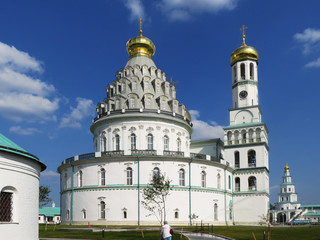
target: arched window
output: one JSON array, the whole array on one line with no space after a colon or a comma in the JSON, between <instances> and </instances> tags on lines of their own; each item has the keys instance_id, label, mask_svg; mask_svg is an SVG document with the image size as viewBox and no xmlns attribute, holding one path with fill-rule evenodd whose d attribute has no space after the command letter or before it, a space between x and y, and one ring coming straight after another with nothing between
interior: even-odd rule
<instances>
[{"instance_id":1,"label":"arched window","mask_svg":"<svg viewBox=\"0 0 320 240\"><path fill-rule=\"evenodd\" d=\"M117 134L115 137L115 141L116 149L114 150L119 151L120 149L120 136Z\"/></svg>"},{"instance_id":2,"label":"arched window","mask_svg":"<svg viewBox=\"0 0 320 240\"><path fill-rule=\"evenodd\" d=\"M161 108L162 110L166 110L166 100L164 99L162 99L161 104Z\"/></svg>"},{"instance_id":3,"label":"arched window","mask_svg":"<svg viewBox=\"0 0 320 240\"><path fill-rule=\"evenodd\" d=\"M11 191L7 191L3 190L0 194L0 222L12 222L13 218L13 192Z\"/></svg>"},{"instance_id":4,"label":"arched window","mask_svg":"<svg viewBox=\"0 0 320 240\"><path fill-rule=\"evenodd\" d=\"M107 150L107 139L104 135L102 138L102 152L106 152Z\"/></svg>"},{"instance_id":5,"label":"arched window","mask_svg":"<svg viewBox=\"0 0 320 240\"><path fill-rule=\"evenodd\" d=\"M231 143L232 139L232 133L230 130L227 134L227 140L230 145L232 142Z\"/></svg>"},{"instance_id":6,"label":"arched window","mask_svg":"<svg viewBox=\"0 0 320 240\"><path fill-rule=\"evenodd\" d=\"M250 128L248 132L249 134L249 142L252 143L253 141L253 130L251 129Z\"/></svg>"},{"instance_id":7,"label":"arched window","mask_svg":"<svg viewBox=\"0 0 320 240\"><path fill-rule=\"evenodd\" d=\"M235 179L235 191L240 191L240 179L241 178L237 177Z\"/></svg>"},{"instance_id":8,"label":"arched window","mask_svg":"<svg viewBox=\"0 0 320 240\"><path fill-rule=\"evenodd\" d=\"M251 167L256 167L256 152L254 150L250 150L249 152L248 150L248 166Z\"/></svg>"},{"instance_id":9,"label":"arched window","mask_svg":"<svg viewBox=\"0 0 320 240\"><path fill-rule=\"evenodd\" d=\"M123 218L126 219L127 219L127 211L123 211Z\"/></svg>"},{"instance_id":10,"label":"arched window","mask_svg":"<svg viewBox=\"0 0 320 240\"><path fill-rule=\"evenodd\" d=\"M100 203L100 219L105 219L105 203L106 202L102 201Z\"/></svg>"},{"instance_id":11,"label":"arched window","mask_svg":"<svg viewBox=\"0 0 320 240\"><path fill-rule=\"evenodd\" d=\"M106 174L105 176L106 173L104 168L103 167L100 171L100 178L101 182L100 183L102 186L106 185Z\"/></svg>"},{"instance_id":12,"label":"arched window","mask_svg":"<svg viewBox=\"0 0 320 240\"><path fill-rule=\"evenodd\" d=\"M98 141L99 140L95 139L95 146L94 144L95 148L95 152L98 152Z\"/></svg>"},{"instance_id":13,"label":"arched window","mask_svg":"<svg viewBox=\"0 0 320 240\"><path fill-rule=\"evenodd\" d=\"M235 131L234 134L235 144L239 144L239 131Z\"/></svg>"},{"instance_id":14,"label":"arched window","mask_svg":"<svg viewBox=\"0 0 320 240\"><path fill-rule=\"evenodd\" d=\"M147 140L148 144L147 149L149 150L153 150L153 136L151 133L147 135Z\"/></svg>"},{"instance_id":15,"label":"arched window","mask_svg":"<svg viewBox=\"0 0 320 240\"><path fill-rule=\"evenodd\" d=\"M185 173L184 169L180 169L179 172L179 185L181 186L185 186Z\"/></svg>"},{"instance_id":16,"label":"arched window","mask_svg":"<svg viewBox=\"0 0 320 240\"><path fill-rule=\"evenodd\" d=\"M256 130L256 140L257 142L261 142L261 130L262 129L258 128Z\"/></svg>"},{"instance_id":17,"label":"arched window","mask_svg":"<svg viewBox=\"0 0 320 240\"><path fill-rule=\"evenodd\" d=\"M166 134L163 139L164 141L164 150L169 150L169 138Z\"/></svg>"},{"instance_id":18,"label":"arched window","mask_svg":"<svg viewBox=\"0 0 320 240\"><path fill-rule=\"evenodd\" d=\"M229 174L228 179L228 188L231 189L231 176Z\"/></svg>"},{"instance_id":19,"label":"arched window","mask_svg":"<svg viewBox=\"0 0 320 240\"><path fill-rule=\"evenodd\" d=\"M151 108L151 99L149 98L146 99L145 108Z\"/></svg>"},{"instance_id":20,"label":"arched window","mask_svg":"<svg viewBox=\"0 0 320 240\"><path fill-rule=\"evenodd\" d=\"M132 91L136 91L137 89L137 83L138 82L134 81L132 83Z\"/></svg>"},{"instance_id":21,"label":"arched window","mask_svg":"<svg viewBox=\"0 0 320 240\"><path fill-rule=\"evenodd\" d=\"M70 210L68 208L66 214L66 219L69 220L70 218Z\"/></svg>"},{"instance_id":22,"label":"arched window","mask_svg":"<svg viewBox=\"0 0 320 240\"><path fill-rule=\"evenodd\" d=\"M246 143L247 135L246 131L244 129L242 132L241 130L242 142L242 143Z\"/></svg>"},{"instance_id":23,"label":"arched window","mask_svg":"<svg viewBox=\"0 0 320 240\"><path fill-rule=\"evenodd\" d=\"M131 150L135 150L136 148L136 136L133 132L130 137L131 139Z\"/></svg>"},{"instance_id":24,"label":"arched window","mask_svg":"<svg viewBox=\"0 0 320 240\"><path fill-rule=\"evenodd\" d=\"M205 171L202 171L201 174L201 187L205 188L206 186L206 175Z\"/></svg>"},{"instance_id":25,"label":"arched window","mask_svg":"<svg viewBox=\"0 0 320 240\"><path fill-rule=\"evenodd\" d=\"M219 173L217 175L217 189L221 189L221 177Z\"/></svg>"},{"instance_id":26,"label":"arched window","mask_svg":"<svg viewBox=\"0 0 320 240\"><path fill-rule=\"evenodd\" d=\"M79 171L78 175L78 179L79 183L78 181L78 186L81 187L83 186L83 172L81 171Z\"/></svg>"},{"instance_id":27,"label":"arched window","mask_svg":"<svg viewBox=\"0 0 320 240\"><path fill-rule=\"evenodd\" d=\"M127 185L132 185L133 183L132 172L132 168L128 167L126 170L127 180Z\"/></svg>"},{"instance_id":28,"label":"arched window","mask_svg":"<svg viewBox=\"0 0 320 240\"><path fill-rule=\"evenodd\" d=\"M257 185L256 178L253 176L251 176L251 178L250 176L248 180L249 190L254 191L258 190L257 189Z\"/></svg>"},{"instance_id":29,"label":"arched window","mask_svg":"<svg viewBox=\"0 0 320 240\"><path fill-rule=\"evenodd\" d=\"M86 210L84 208L82 211L82 218L85 219L86 219Z\"/></svg>"},{"instance_id":30,"label":"arched window","mask_svg":"<svg viewBox=\"0 0 320 240\"><path fill-rule=\"evenodd\" d=\"M233 68L233 72L234 82L237 82L237 70L235 65Z\"/></svg>"},{"instance_id":31,"label":"arched window","mask_svg":"<svg viewBox=\"0 0 320 240\"><path fill-rule=\"evenodd\" d=\"M120 99L118 99L117 98L116 103L115 105L116 109L120 109Z\"/></svg>"},{"instance_id":32,"label":"arched window","mask_svg":"<svg viewBox=\"0 0 320 240\"><path fill-rule=\"evenodd\" d=\"M159 177L160 175L160 169L157 167L156 166L153 170L153 176L155 177Z\"/></svg>"},{"instance_id":33,"label":"arched window","mask_svg":"<svg viewBox=\"0 0 320 240\"><path fill-rule=\"evenodd\" d=\"M135 99L136 98L132 97L130 99L130 108L135 108Z\"/></svg>"},{"instance_id":34,"label":"arched window","mask_svg":"<svg viewBox=\"0 0 320 240\"><path fill-rule=\"evenodd\" d=\"M254 64L252 63L250 63L250 79L254 79Z\"/></svg>"},{"instance_id":35,"label":"arched window","mask_svg":"<svg viewBox=\"0 0 320 240\"><path fill-rule=\"evenodd\" d=\"M214 220L217 221L218 219L218 206L216 202L214 205Z\"/></svg>"},{"instance_id":36,"label":"arched window","mask_svg":"<svg viewBox=\"0 0 320 240\"><path fill-rule=\"evenodd\" d=\"M243 79L244 81L245 77L245 64L243 63L241 63L240 67L241 75L241 79Z\"/></svg>"},{"instance_id":37,"label":"arched window","mask_svg":"<svg viewBox=\"0 0 320 240\"><path fill-rule=\"evenodd\" d=\"M143 90L149 90L149 82L145 81L144 84L145 89Z\"/></svg>"},{"instance_id":38,"label":"arched window","mask_svg":"<svg viewBox=\"0 0 320 240\"><path fill-rule=\"evenodd\" d=\"M177 140L177 151L180 152L181 152L181 140L179 137Z\"/></svg>"},{"instance_id":39,"label":"arched window","mask_svg":"<svg viewBox=\"0 0 320 240\"><path fill-rule=\"evenodd\" d=\"M237 151L234 152L235 164L235 168L240 168L240 153Z\"/></svg>"},{"instance_id":40,"label":"arched window","mask_svg":"<svg viewBox=\"0 0 320 240\"><path fill-rule=\"evenodd\" d=\"M179 217L179 212L177 211L175 211L174 216L175 219L178 219Z\"/></svg>"}]
</instances>

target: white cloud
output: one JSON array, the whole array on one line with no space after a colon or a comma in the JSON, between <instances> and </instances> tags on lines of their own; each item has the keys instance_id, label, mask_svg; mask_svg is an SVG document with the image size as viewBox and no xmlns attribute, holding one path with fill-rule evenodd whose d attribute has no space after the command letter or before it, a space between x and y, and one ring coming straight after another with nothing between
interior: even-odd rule
<instances>
[{"instance_id":1,"label":"white cloud","mask_svg":"<svg viewBox=\"0 0 320 240\"><path fill-rule=\"evenodd\" d=\"M164 14L168 15L169 19L173 21L176 20L180 20L182 21L190 19L197 14L205 12L210 13L215 13L222 10L231 10L235 8L237 4L238 0L162 0L158 5L164 13Z\"/></svg>"},{"instance_id":2,"label":"white cloud","mask_svg":"<svg viewBox=\"0 0 320 240\"><path fill-rule=\"evenodd\" d=\"M143 5L141 0L125 0L125 5L130 11L130 20L136 20L140 18L144 18L145 14Z\"/></svg>"},{"instance_id":3,"label":"white cloud","mask_svg":"<svg viewBox=\"0 0 320 240\"><path fill-rule=\"evenodd\" d=\"M74 128L78 128L82 127L80 121L89 116L93 115L92 109L93 111L94 107L92 100L82 98L78 98L76 99L77 103L77 107L75 108L71 108L71 112L61 119L60 128L66 128L64 127Z\"/></svg>"},{"instance_id":4,"label":"white cloud","mask_svg":"<svg viewBox=\"0 0 320 240\"><path fill-rule=\"evenodd\" d=\"M24 129L20 126L12 126L14 127L10 127L9 131L15 133L19 135L32 135L36 133L40 133L41 131L35 128L26 128Z\"/></svg>"},{"instance_id":5,"label":"white cloud","mask_svg":"<svg viewBox=\"0 0 320 240\"><path fill-rule=\"evenodd\" d=\"M4 117L19 122L23 120L28 122L43 120L55 120L55 115L52 114L58 109L59 101L58 99L50 100L41 96L37 96L32 94L19 92L0 92L0 114Z\"/></svg>"},{"instance_id":6,"label":"white cloud","mask_svg":"<svg viewBox=\"0 0 320 240\"><path fill-rule=\"evenodd\" d=\"M59 99L51 96L57 91L54 86L46 83L34 77L34 72L39 73L42 71L41 62L32 57L27 52L20 51L13 47L0 42L0 115L11 120L18 121L40 121L55 120L54 112L59 108Z\"/></svg>"},{"instance_id":7,"label":"white cloud","mask_svg":"<svg viewBox=\"0 0 320 240\"><path fill-rule=\"evenodd\" d=\"M309 68L314 67L320 67L320 56L319 58L306 64L305 67Z\"/></svg>"},{"instance_id":8,"label":"white cloud","mask_svg":"<svg viewBox=\"0 0 320 240\"><path fill-rule=\"evenodd\" d=\"M303 44L303 53L306 54L310 53L312 49L318 49L320 46L320 30L318 29L306 28L303 33L297 33L294 35L294 39Z\"/></svg>"},{"instance_id":9,"label":"white cloud","mask_svg":"<svg viewBox=\"0 0 320 240\"><path fill-rule=\"evenodd\" d=\"M49 178L54 177L59 177L59 173L55 172L51 170L46 170L48 171L41 172L41 177Z\"/></svg>"},{"instance_id":10,"label":"white cloud","mask_svg":"<svg viewBox=\"0 0 320 240\"><path fill-rule=\"evenodd\" d=\"M26 75L27 74L20 73L11 69L7 67L3 67L5 68L0 69L0 92L16 91L21 92L40 95L41 96L46 96L55 91L54 85L50 85L43 82L41 80L32 78Z\"/></svg>"},{"instance_id":11,"label":"white cloud","mask_svg":"<svg viewBox=\"0 0 320 240\"><path fill-rule=\"evenodd\" d=\"M11 47L6 44L0 42L0 65L10 66L10 68L17 69L19 70L17 71L27 71L31 70L36 71L41 71L41 62L38 61L27 53L22 51L17 50L14 46L11 46Z\"/></svg>"},{"instance_id":12,"label":"white cloud","mask_svg":"<svg viewBox=\"0 0 320 240\"><path fill-rule=\"evenodd\" d=\"M213 122L208 123L198 119L200 115L199 111L195 110L190 110L189 112L191 116L193 125L193 129L192 140L201 140L208 139L219 138L223 140L224 136L224 132L223 127L212 121Z\"/></svg>"}]
</instances>

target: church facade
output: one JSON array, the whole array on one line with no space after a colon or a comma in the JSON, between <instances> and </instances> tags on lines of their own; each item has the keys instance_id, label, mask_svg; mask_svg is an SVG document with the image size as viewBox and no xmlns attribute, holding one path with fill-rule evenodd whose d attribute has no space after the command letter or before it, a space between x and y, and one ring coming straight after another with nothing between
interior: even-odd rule
<instances>
[{"instance_id":1,"label":"church facade","mask_svg":"<svg viewBox=\"0 0 320 240\"><path fill-rule=\"evenodd\" d=\"M173 225L188 225L195 221L221 225L246 224L258 224L268 212L269 202L268 129L262 121L258 98L258 52L252 47L246 46L244 33L242 45L231 54L233 105L230 114L230 125L224 128L225 134L224 140L214 139L199 141L191 141L192 123L190 115L185 105L179 102L174 84L168 80L164 72L157 68L152 58L155 52L155 47L152 41L143 35L140 27L139 36L130 39L127 43L129 58L124 68L117 72L114 80L108 84L106 98L97 105L97 116L93 121L90 129L93 135L93 144L94 152L75 156L64 160L58 168L61 180L61 224L142 225L159 224L158 219L154 216L148 216L149 212L140 204L143 199L142 189L149 184L154 174L164 173L171 181L172 190L167 200L167 220Z\"/></svg>"}]
</instances>

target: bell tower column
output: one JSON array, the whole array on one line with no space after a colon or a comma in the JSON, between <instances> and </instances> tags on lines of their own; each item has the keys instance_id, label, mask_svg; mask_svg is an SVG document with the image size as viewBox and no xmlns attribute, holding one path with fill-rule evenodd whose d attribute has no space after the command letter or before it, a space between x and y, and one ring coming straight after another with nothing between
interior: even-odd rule
<instances>
[{"instance_id":1,"label":"bell tower column","mask_svg":"<svg viewBox=\"0 0 320 240\"><path fill-rule=\"evenodd\" d=\"M234 51L231 55L232 83L232 107L229 111L230 115L230 125L224 128L225 138L225 157L230 161L230 165L235 168L233 186L238 186L233 189L234 203L234 219L236 224L249 224L259 220L260 216L266 216L269 208L269 188L268 131L266 125L262 122L260 106L259 105L257 69L258 63L258 53L256 49L245 44L245 26L242 27L242 45ZM249 210L252 205L259 206L259 209L254 213ZM243 209L248 209L245 213Z\"/></svg>"}]
</instances>

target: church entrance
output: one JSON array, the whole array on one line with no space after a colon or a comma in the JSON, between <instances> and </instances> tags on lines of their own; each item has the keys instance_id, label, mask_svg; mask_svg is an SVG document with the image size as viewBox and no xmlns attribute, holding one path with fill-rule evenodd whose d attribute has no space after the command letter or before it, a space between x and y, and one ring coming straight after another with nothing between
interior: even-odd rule
<instances>
[{"instance_id":1,"label":"church entrance","mask_svg":"<svg viewBox=\"0 0 320 240\"><path fill-rule=\"evenodd\" d=\"M280 223L285 223L286 221L286 214L282 212L280 213L278 213L277 216L277 222Z\"/></svg>"}]
</instances>

